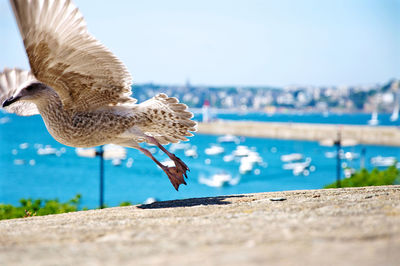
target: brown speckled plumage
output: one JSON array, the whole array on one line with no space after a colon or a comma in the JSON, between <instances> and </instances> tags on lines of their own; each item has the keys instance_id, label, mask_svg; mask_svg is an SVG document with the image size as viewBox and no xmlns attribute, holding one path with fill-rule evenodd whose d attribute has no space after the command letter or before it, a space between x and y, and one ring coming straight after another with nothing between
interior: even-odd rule
<instances>
[{"instance_id":1,"label":"brown speckled plumage","mask_svg":"<svg viewBox=\"0 0 400 266\"><path fill-rule=\"evenodd\" d=\"M25 115L41 114L49 132L59 142L72 147L89 147L112 143L139 149L158 164L166 173L176 189L182 184L186 184L184 180L188 167L178 158L163 148L160 144L175 143L193 135L188 131L195 131L196 123L190 120L193 115L187 110L187 106L164 94L160 94L140 104L136 104L136 99L130 97L132 80L130 75L124 64L102 44L89 34L82 16L76 7L68 0L51 1L47 0L10 0L23 40L31 68L32 74L25 71L5 69L0 75L0 100L5 101L3 106L9 111ZM164 167L145 149L139 146L142 141L155 144L175 162L175 167Z\"/></svg>"},{"instance_id":2,"label":"brown speckled plumage","mask_svg":"<svg viewBox=\"0 0 400 266\"><path fill-rule=\"evenodd\" d=\"M195 122L189 120L192 114L185 109L178 112L174 111L173 107L179 106L185 107L185 104L175 104L171 107L165 100L172 99L163 94L158 95L147 102L127 107L109 107L93 111L88 111L84 112L64 108L60 99L57 94L50 88L46 88L46 97L42 97L39 101L35 101L42 116L48 130L53 137L59 142L72 147L89 147L101 145L109 143L123 144L129 142L134 146L136 141L137 143L148 141L141 133L137 135L130 133L132 129L154 137L162 144L173 142L175 143L181 140L188 140L184 137L193 135L187 130L195 131ZM152 108L152 103L158 103Z\"/></svg>"}]
</instances>

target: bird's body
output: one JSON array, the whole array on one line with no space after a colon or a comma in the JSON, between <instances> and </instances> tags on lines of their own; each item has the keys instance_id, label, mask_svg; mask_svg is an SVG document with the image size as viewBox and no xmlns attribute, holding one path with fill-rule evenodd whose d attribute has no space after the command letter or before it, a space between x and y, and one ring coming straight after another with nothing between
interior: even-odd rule
<instances>
[{"instance_id":1,"label":"bird's body","mask_svg":"<svg viewBox=\"0 0 400 266\"><path fill-rule=\"evenodd\" d=\"M158 139L160 143L164 143L169 134L171 135L168 142L177 142L176 137L184 140L184 136L191 136L192 134L187 132L188 125L192 127L196 124L191 121L184 121L187 125L180 123L178 119L185 119L185 117L191 117L191 113L186 111L176 112L168 105L168 100L172 101L174 106L185 106L182 104L177 104L175 98L168 98L165 94L161 94L148 101L153 102L158 102L163 108L145 102L142 104L136 104L124 106L114 106L102 108L94 111L83 112L78 110L64 108L60 99L55 91L48 87L46 96L37 101L36 105L50 134L59 142L65 145L75 147L90 147L113 143L122 145L129 140L133 144L135 143L148 142L143 134L145 133ZM168 126L172 125L168 133Z\"/></svg>"},{"instance_id":2,"label":"bird's body","mask_svg":"<svg viewBox=\"0 0 400 266\"><path fill-rule=\"evenodd\" d=\"M188 131L195 131L196 122L190 120L193 115L187 110L187 106L181 103L175 98L160 94L138 105L135 99L131 97L131 77L125 66L106 48L88 33L82 16L74 5L68 0L51 1L45 0L11 0L12 5L24 43L33 73L16 69L6 69L0 75L0 100L5 108L20 115L31 115L40 113L49 132L60 143L74 147L91 147L111 143L139 149L163 169L176 189L182 184L186 184L184 180L188 167L178 158L166 150L161 144L176 143L193 135ZM149 152L138 144L145 142L156 145L175 162L175 167L165 167Z\"/></svg>"},{"instance_id":3,"label":"bird's body","mask_svg":"<svg viewBox=\"0 0 400 266\"><path fill-rule=\"evenodd\" d=\"M102 110L87 112L76 111L68 109L64 109L59 98L57 96L46 101L42 106L37 106L42 117L47 129L54 139L65 145L75 147L90 147L102 145L115 142L118 136L131 127L138 121L137 115L128 112L124 114L117 113L111 108L108 110Z\"/></svg>"}]
</instances>

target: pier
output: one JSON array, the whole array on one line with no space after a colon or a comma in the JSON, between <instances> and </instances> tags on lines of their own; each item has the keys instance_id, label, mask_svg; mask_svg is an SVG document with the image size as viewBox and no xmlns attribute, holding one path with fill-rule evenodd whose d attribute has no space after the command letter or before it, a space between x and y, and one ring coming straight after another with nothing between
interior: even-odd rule
<instances>
[{"instance_id":1,"label":"pier","mask_svg":"<svg viewBox=\"0 0 400 266\"><path fill-rule=\"evenodd\" d=\"M356 144L384 145L389 146L400 146L400 128L391 126L381 126L377 127L371 126L347 125L319 124L291 123L281 123L238 121L218 121L207 123L199 123L198 128L198 133L206 134L219 135L231 134L241 136L281 139L320 141L328 142L337 140L339 132L343 141Z\"/></svg>"}]
</instances>

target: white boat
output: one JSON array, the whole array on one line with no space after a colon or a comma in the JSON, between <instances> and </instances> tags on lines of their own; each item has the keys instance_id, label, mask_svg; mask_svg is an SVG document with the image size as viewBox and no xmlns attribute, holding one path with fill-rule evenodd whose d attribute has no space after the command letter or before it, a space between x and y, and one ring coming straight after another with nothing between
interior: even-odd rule
<instances>
[{"instance_id":1,"label":"white boat","mask_svg":"<svg viewBox=\"0 0 400 266\"><path fill-rule=\"evenodd\" d=\"M359 158L361 156L357 153L351 152L343 152L343 150L339 151L340 159L349 160L349 161L354 160ZM325 152L325 157L331 159L338 157L337 156L337 152L335 151L328 151L330 152Z\"/></svg>"},{"instance_id":2,"label":"white boat","mask_svg":"<svg viewBox=\"0 0 400 266\"><path fill-rule=\"evenodd\" d=\"M96 156L96 149L94 148L76 148L75 151L77 155L83 157L87 157L91 158Z\"/></svg>"},{"instance_id":3,"label":"white boat","mask_svg":"<svg viewBox=\"0 0 400 266\"><path fill-rule=\"evenodd\" d=\"M295 162L287 163L282 166L284 170L292 170L296 168L298 169L301 168L305 168L309 166L310 164L310 162L306 162L308 161L304 162Z\"/></svg>"},{"instance_id":4,"label":"white boat","mask_svg":"<svg viewBox=\"0 0 400 266\"><path fill-rule=\"evenodd\" d=\"M234 151L232 153L234 156L239 157L243 157L248 156L251 151L247 146L242 145L238 145Z\"/></svg>"},{"instance_id":5,"label":"white boat","mask_svg":"<svg viewBox=\"0 0 400 266\"><path fill-rule=\"evenodd\" d=\"M235 160L235 156L232 154L227 154L229 155L225 155L223 158L223 161L226 162L230 162L234 160Z\"/></svg>"},{"instance_id":6,"label":"white boat","mask_svg":"<svg viewBox=\"0 0 400 266\"><path fill-rule=\"evenodd\" d=\"M223 136L218 137L218 142L223 143L233 143L238 144L240 143L240 139L237 137L233 135L228 134Z\"/></svg>"},{"instance_id":7,"label":"white boat","mask_svg":"<svg viewBox=\"0 0 400 266\"><path fill-rule=\"evenodd\" d=\"M113 159L125 160L126 158L126 150L124 147L117 145L112 144L108 144L103 146L103 155L104 159L108 160ZM75 151L78 156L92 158L96 156L97 154L97 149L95 148L76 148Z\"/></svg>"},{"instance_id":8,"label":"white boat","mask_svg":"<svg viewBox=\"0 0 400 266\"><path fill-rule=\"evenodd\" d=\"M37 154L40 155L52 155L61 156L61 154L62 152L57 150L57 149L52 147L48 145L47 144L44 148L40 148L37 150Z\"/></svg>"},{"instance_id":9,"label":"white boat","mask_svg":"<svg viewBox=\"0 0 400 266\"><path fill-rule=\"evenodd\" d=\"M123 163L122 162L120 158L115 158L111 161L114 167L115 166L119 166Z\"/></svg>"},{"instance_id":10,"label":"white boat","mask_svg":"<svg viewBox=\"0 0 400 266\"><path fill-rule=\"evenodd\" d=\"M300 165L298 166L296 166L292 171L293 175L297 176L301 174L305 175L303 176L308 176L310 172L309 171L307 168L308 167L304 167Z\"/></svg>"},{"instance_id":11,"label":"white boat","mask_svg":"<svg viewBox=\"0 0 400 266\"><path fill-rule=\"evenodd\" d=\"M160 163L167 167L175 167L175 164L171 159L167 159L163 161Z\"/></svg>"},{"instance_id":12,"label":"white boat","mask_svg":"<svg viewBox=\"0 0 400 266\"><path fill-rule=\"evenodd\" d=\"M214 175L210 178L200 177L199 179L199 183L204 184L211 187L220 187L228 185L235 185L239 182L239 178L231 178L233 177L229 174L224 172L223 173L219 173Z\"/></svg>"},{"instance_id":13,"label":"white boat","mask_svg":"<svg viewBox=\"0 0 400 266\"><path fill-rule=\"evenodd\" d=\"M306 158L306 161L302 162L290 162L283 165L283 169L292 171L293 175L297 176L301 174L305 175L303 176L308 176L310 172L311 171L315 171L315 166L311 166L311 158Z\"/></svg>"},{"instance_id":14,"label":"white boat","mask_svg":"<svg viewBox=\"0 0 400 266\"><path fill-rule=\"evenodd\" d=\"M251 151L250 151L247 157L241 157L240 162L239 170L240 174L245 174L250 173L253 169L255 164L261 165L263 162L262 158L261 158L257 152Z\"/></svg>"},{"instance_id":15,"label":"white boat","mask_svg":"<svg viewBox=\"0 0 400 266\"><path fill-rule=\"evenodd\" d=\"M326 152L324 153L325 157L331 159L336 157L337 156L336 153L337 155L336 151L328 151L330 152Z\"/></svg>"},{"instance_id":16,"label":"white boat","mask_svg":"<svg viewBox=\"0 0 400 266\"><path fill-rule=\"evenodd\" d=\"M24 165L25 164L25 160L21 159L14 159L13 163L15 164L13 165Z\"/></svg>"},{"instance_id":17,"label":"white boat","mask_svg":"<svg viewBox=\"0 0 400 266\"><path fill-rule=\"evenodd\" d=\"M386 167L394 165L397 161L396 157L389 157L378 156L371 158L371 163L373 166L380 167Z\"/></svg>"},{"instance_id":18,"label":"white boat","mask_svg":"<svg viewBox=\"0 0 400 266\"><path fill-rule=\"evenodd\" d=\"M205 149L205 154L210 155L218 155L224 153L224 151L225 151L223 147L217 145L213 145L210 147Z\"/></svg>"},{"instance_id":19,"label":"white boat","mask_svg":"<svg viewBox=\"0 0 400 266\"><path fill-rule=\"evenodd\" d=\"M263 160L259 154L260 153L258 153L254 151L250 151L247 157L245 157L246 159L247 160L253 163L263 164ZM243 157L242 159L244 159Z\"/></svg>"},{"instance_id":20,"label":"white boat","mask_svg":"<svg viewBox=\"0 0 400 266\"><path fill-rule=\"evenodd\" d=\"M371 118L368 122L369 125L374 126L378 125L379 124L378 115L377 111L374 111L371 116Z\"/></svg>"},{"instance_id":21,"label":"white boat","mask_svg":"<svg viewBox=\"0 0 400 266\"><path fill-rule=\"evenodd\" d=\"M174 153L178 150L185 150L190 148L190 144L188 143L172 143L169 148L168 150L172 153Z\"/></svg>"},{"instance_id":22,"label":"white boat","mask_svg":"<svg viewBox=\"0 0 400 266\"><path fill-rule=\"evenodd\" d=\"M29 147L29 143L21 143L19 146L20 149L27 149Z\"/></svg>"},{"instance_id":23,"label":"white boat","mask_svg":"<svg viewBox=\"0 0 400 266\"><path fill-rule=\"evenodd\" d=\"M123 147L118 145L112 144L107 144L106 146L105 144L103 148L104 152L104 159L118 159L122 160L126 159L126 148Z\"/></svg>"},{"instance_id":24,"label":"white boat","mask_svg":"<svg viewBox=\"0 0 400 266\"><path fill-rule=\"evenodd\" d=\"M291 153L293 154L282 155L280 159L281 159L282 162L286 162L299 161L303 159L303 155L299 153Z\"/></svg>"},{"instance_id":25,"label":"white boat","mask_svg":"<svg viewBox=\"0 0 400 266\"><path fill-rule=\"evenodd\" d=\"M186 152L184 152L185 156L193 158L197 158L198 156L197 149L194 147L191 148L184 151Z\"/></svg>"},{"instance_id":26,"label":"white boat","mask_svg":"<svg viewBox=\"0 0 400 266\"><path fill-rule=\"evenodd\" d=\"M244 174L250 173L253 169L254 164L252 162L248 161L245 161L241 162L241 163L239 167L239 173L243 175Z\"/></svg>"},{"instance_id":27,"label":"white boat","mask_svg":"<svg viewBox=\"0 0 400 266\"><path fill-rule=\"evenodd\" d=\"M341 157L342 159L351 160L349 161L356 159L360 158L359 157L359 154L358 153L350 152L344 152L346 153L341 153Z\"/></svg>"}]
</instances>

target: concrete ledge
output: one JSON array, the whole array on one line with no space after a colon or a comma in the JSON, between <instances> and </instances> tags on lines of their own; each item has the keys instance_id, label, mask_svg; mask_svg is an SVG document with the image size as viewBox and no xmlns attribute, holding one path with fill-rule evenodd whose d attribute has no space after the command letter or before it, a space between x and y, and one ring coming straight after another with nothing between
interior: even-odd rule
<instances>
[{"instance_id":1,"label":"concrete ledge","mask_svg":"<svg viewBox=\"0 0 400 266\"><path fill-rule=\"evenodd\" d=\"M339 130L341 132L342 140L351 140L361 144L387 145L392 146L400 146L400 132L399 128L392 126L382 126L378 127L350 125L317 124L295 123L283 123L240 121L226 121L222 120L217 122L205 123L199 123L198 128L198 133L209 134L218 134L216 135L230 134L242 136L259 137L284 139L319 141L327 139L336 139Z\"/></svg>"},{"instance_id":2,"label":"concrete ledge","mask_svg":"<svg viewBox=\"0 0 400 266\"><path fill-rule=\"evenodd\" d=\"M400 258L400 186L376 187L279 192L227 196L160 202L149 205L143 205L95 210L65 214L0 221L0 261L2 265L205 265L398 265Z\"/></svg>"}]
</instances>

